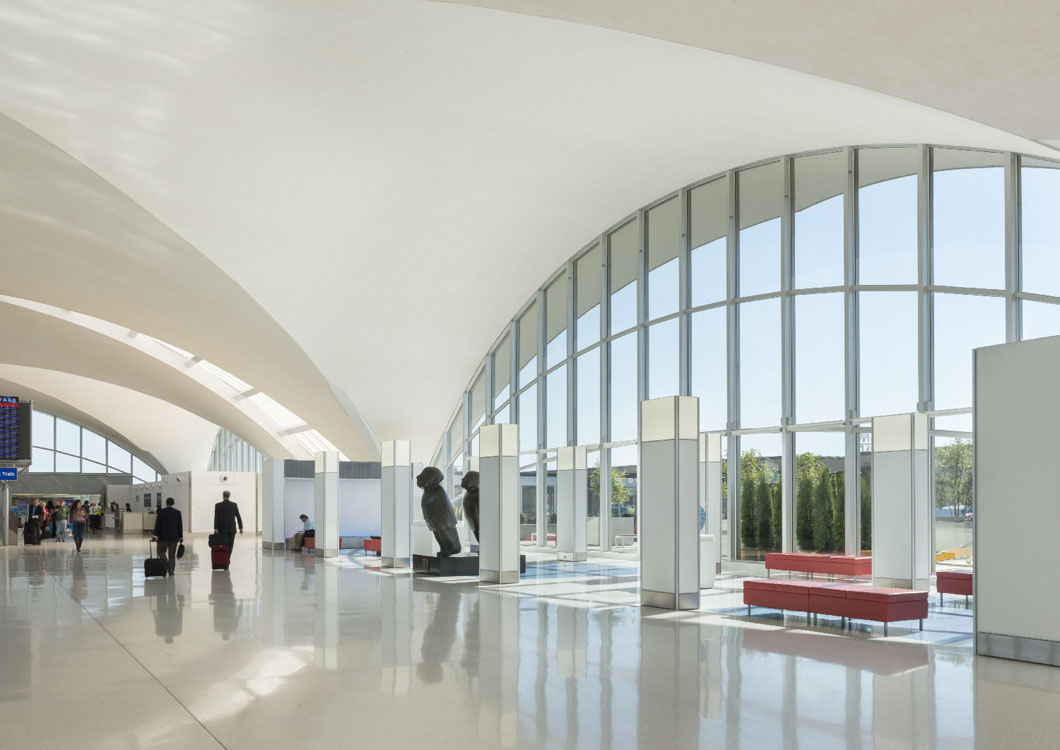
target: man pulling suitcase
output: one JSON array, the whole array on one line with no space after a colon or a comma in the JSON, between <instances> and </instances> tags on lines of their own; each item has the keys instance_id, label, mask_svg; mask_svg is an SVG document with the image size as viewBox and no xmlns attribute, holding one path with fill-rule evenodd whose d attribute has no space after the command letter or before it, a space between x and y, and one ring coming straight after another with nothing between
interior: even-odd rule
<instances>
[{"instance_id":1,"label":"man pulling suitcase","mask_svg":"<svg viewBox=\"0 0 1060 750\"><path fill-rule=\"evenodd\" d=\"M231 554L237 529L239 533L243 533L243 523L239 512L238 505L230 500L230 491L225 490L221 502L215 504L214 524L214 534L210 536L211 556L213 569L228 569Z\"/></svg>"}]
</instances>

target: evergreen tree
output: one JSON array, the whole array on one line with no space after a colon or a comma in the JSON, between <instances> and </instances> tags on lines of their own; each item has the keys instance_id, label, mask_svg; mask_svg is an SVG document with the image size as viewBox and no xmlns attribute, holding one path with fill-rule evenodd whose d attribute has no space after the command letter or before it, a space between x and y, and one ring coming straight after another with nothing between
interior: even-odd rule
<instances>
[{"instance_id":1,"label":"evergreen tree","mask_svg":"<svg viewBox=\"0 0 1060 750\"><path fill-rule=\"evenodd\" d=\"M813 500L814 482L809 476L799 477L797 489L796 524L796 538L799 549L803 551L814 551L812 504Z\"/></svg>"},{"instance_id":2,"label":"evergreen tree","mask_svg":"<svg viewBox=\"0 0 1060 750\"><path fill-rule=\"evenodd\" d=\"M757 482L753 476L743 475L741 479L741 534L744 547L752 548L757 547L758 527L755 504L755 494Z\"/></svg>"},{"instance_id":3,"label":"evergreen tree","mask_svg":"<svg viewBox=\"0 0 1060 750\"><path fill-rule=\"evenodd\" d=\"M862 477L861 484L861 549L867 551L872 550L872 517L871 492L866 480Z\"/></svg>"},{"instance_id":4,"label":"evergreen tree","mask_svg":"<svg viewBox=\"0 0 1060 750\"><path fill-rule=\"evenodd\" d=\"M813 538L814 548L818 551L833 551L832 534L832 518L831 479L829 474L826 472L819 476L814 488L813 503Z\"/></svg>"},{"instance_id":5,"label":"evergreen tree","mask_svg":"<svg viewBox=\"0 0 1060 750\"><path fill-rule=\"evenodd\" d=\"M832 477L832 505L833 527L832 538L835 549L840 552L844 551L845 529L845 476L843 472L836 472Z\"/></svg>"},{"instance_id":6,"label":"evergreen tree","mask_svg":"<svg viewBox=\"0 0 1060 750\"><path fill-rule=\"evenodd\" d=\"M764 481L760 481L756 486L755 499L755 512L758 525L758 547L765 549L772 549L775 544L771 529L772 518L770 498L771 494L771 486Z\"/></svg>"},{"instance_id":7,"label":"evergreen tree","mask_svg":"<svg viewBox=\"0 0 1060 750\"><path fill-rule=\"evenodd\" d=\"M782 547L783 532L782 529L782 522L781 489L779 483L772 485L771 498L771 527L773 543L774 548L778 549Z\"/></svg>"}]
</instances>

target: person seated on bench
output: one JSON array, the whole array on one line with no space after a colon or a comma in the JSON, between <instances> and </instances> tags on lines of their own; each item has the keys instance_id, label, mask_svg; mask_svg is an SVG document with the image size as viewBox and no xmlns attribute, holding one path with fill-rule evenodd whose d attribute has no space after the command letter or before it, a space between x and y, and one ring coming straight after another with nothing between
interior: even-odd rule
<instances>
[{"instance_id":1,"label":"person seated on bench","mask_svg":"<svg viewBox=\"0 0 1060 750\"><path fill-rule=\"evenodd\" d=\"M294 547L295 551L300 551L303 547L305 538L315 538L315 528L312 522L306 514L302 514L299 518L303 523L303 530L294 534Z\"/></svg>"}]
</instances>

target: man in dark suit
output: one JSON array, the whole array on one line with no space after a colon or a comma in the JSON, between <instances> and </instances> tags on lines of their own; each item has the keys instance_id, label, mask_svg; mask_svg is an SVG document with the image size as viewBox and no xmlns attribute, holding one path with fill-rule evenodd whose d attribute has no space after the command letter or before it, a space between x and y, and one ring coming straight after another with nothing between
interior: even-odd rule
<instances>
[{"instance_id":1,"label":"man in dark suit","mask_svg":"<svg viewBox=\"0 0 1060 750\"><path fill-rule=\"evenodd\" d=\"M154 532L155 538L158 542L160 555L167 559L168 576L174 576L178 545L183 541L182 513L174 507L175 500L171 497L166 499L166 507L157 511Z\"/></svg>"},{"instance_id":2,"label":"man in dark suit","mask_svg":"<svg viewBox=\"0 0 1060 750\"><path fill-rule=\"evenodd\" d=\"M227 546L230 553L233 548L237 525L239 533L243 533L243 524L237 504L230 500L230 491L225 490L223 494L223 500L215 505L214 524L214 533L221 537L221 543Z\"/></svg>"}]
</instances>

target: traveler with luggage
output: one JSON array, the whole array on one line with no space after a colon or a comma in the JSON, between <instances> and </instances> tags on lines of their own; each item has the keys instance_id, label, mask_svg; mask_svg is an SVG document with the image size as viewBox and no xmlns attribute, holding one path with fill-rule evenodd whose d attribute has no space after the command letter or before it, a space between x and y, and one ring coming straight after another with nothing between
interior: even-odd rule
<instances>
[{"instance_id":1,"label":"traveler with luggage","mask_svg":"<svg viewBox=\"0 0 1060 750\"><path fill-rule=\"evenodd\" d=\"M68 522L68 510L65 500L60 499L56 508L53 514L54 524L54 533L57 542L65 542Z\"/></svg>"},{"instance_id":2,"label":"traveler with luggage","mask_svg":"<svg viewBox=\"0 0 1060 750\"><path fill-rule=\"evenodd\" d=\"M240 534L243 533L243 524L237 504L230 500L230 491L225 490L221 502L215 504L214 524L214 533L210 538L211 556L213 569L228 569L237 528Z\"/></svg>"},{"instance_id":3,"label":"traveler with luggage","mask_svg":"<svg viewBox=\"0 0 1060 750\"><path fill-rule=\"evenodd\" d=\"M87 526L89 517L88 510L79 500L75 500L71 508L70 517L73 538L78 552L80 551L82 546L85 530Z\"/></svg>"},{"instance_id":4,"label":"traveler with luggage","mask_svg":"<svg viewBox=\"0 0 1060 750\"><path fill-rule=\"evenodd\" d=\"M178 545L183 541L182 513L174 507L175 499L171 497L166 499L166 507L157 511L154 529L154 534L159 546L159 555L167 559L167 571L169 576L174 576Z\"/></svg>"}]
</instances>

